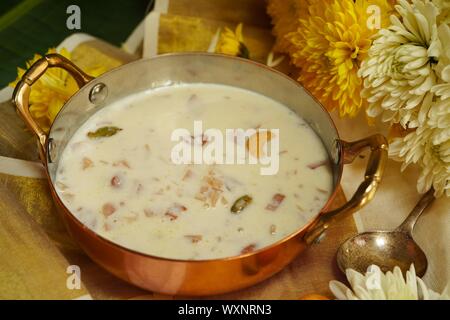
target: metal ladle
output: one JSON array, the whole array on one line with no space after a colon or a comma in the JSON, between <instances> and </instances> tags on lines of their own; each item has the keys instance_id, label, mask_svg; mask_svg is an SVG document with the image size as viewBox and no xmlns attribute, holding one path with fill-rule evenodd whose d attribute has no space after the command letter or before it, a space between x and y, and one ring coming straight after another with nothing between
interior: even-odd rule
<instances>
[{"instance_id":1,"label":"metal ladle","mask_svg":"<svg viewBox=\"0 0 450 320\"><path fill-rule=\"evenodd\" d=\"M413 262L417 276L421 277L425 274L427 267L427 259L424 252L413 240L412 233L417 220L424 211L434 201L434 190L432 187L421 199L406 219L398 228L393 231L377 231L361 233L345 241L338 250L337 255L337 261L339 268L345 273L346 268L351 268L359 272L364 274L369 266L373 264L378 265L383 272L392 271L396 265L399 267L404 275Z\"/></svg>"}]
</instances>

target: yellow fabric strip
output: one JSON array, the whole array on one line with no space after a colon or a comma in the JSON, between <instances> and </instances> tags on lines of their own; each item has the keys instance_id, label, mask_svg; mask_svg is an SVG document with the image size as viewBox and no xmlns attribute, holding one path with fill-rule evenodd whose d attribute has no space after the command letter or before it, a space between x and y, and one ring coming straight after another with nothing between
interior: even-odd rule
<instances>
[{"instance_id":1,"label":"yellow fabric strip","mask_svg":"<svg viewBox=\"0 0 450 320\"><path fill-rule=\"evenodd\" d=\"M0 174L0 299L72 299L88 293L82 285L79 289L70 290L67 286L70 274L67 273L68 262L39 225L28 213L31 207L37 212L48 206L44 193L34 186L45 181L38 179L22 178ZM27 192L18 192L17 184L21 186Z\"/></svg>"}]
</instances>

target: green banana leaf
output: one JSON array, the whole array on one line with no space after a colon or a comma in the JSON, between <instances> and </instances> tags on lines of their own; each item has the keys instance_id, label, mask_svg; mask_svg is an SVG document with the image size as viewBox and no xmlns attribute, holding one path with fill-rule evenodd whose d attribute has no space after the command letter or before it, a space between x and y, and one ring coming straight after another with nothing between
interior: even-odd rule
<instances>
[{"instance_id":1,"label":"green banana leaf","mask_svg":"<svg viewBox=\"0 0 450 320\"><path fill-rule=\"evenodd\" d=\"M119 46L124 42L133 30L145 16L147 11L153 2L149 0L0 0L0 89L6 86L16 78L17 66L25 66L25 61L31 59L35 53L44 54L48 48L54 47L71 34L80 32L92 35ZM81 10L81 30L69 30L65 24L70 14L66 13L67 7L71 5L78 5Z\"/></svg>"}]
</instances>

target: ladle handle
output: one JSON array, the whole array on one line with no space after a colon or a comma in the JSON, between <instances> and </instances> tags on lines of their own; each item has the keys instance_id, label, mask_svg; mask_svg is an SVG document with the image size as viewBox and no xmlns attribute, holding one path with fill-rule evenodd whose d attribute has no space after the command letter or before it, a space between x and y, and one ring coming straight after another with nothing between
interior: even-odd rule
<instances>
[{"instance_id":1,"label":"ladle handle","mask_svg":"<svg viewBox=\"0 0 450 320\"><path fill-rule=\"evenodd\" d=\"M435 191L432 187L428 192L424 194L415 207L411 212L404 222L395 230L397 231L406 233L412 237L412 233L415 225L421 215L424 211L435 199L434 194Z\"/></svg>"}]
</instances>

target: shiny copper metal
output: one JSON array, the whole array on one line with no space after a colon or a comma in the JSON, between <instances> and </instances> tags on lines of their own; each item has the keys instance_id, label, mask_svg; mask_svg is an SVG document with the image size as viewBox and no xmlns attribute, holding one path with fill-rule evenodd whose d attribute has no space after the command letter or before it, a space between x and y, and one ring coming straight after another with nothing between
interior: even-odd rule
<instances>
[{"instance_id":1,"label":"shiny copper metal","mask_svg":"<svg viewBox=\"0 0 450 320\"><path fill-rule=\"evenodd\" d=\"M352 143L345 142L338 139L337 131L327 111L297 83L288 77L270 68L252 61L227 56L199 53L165 55L129 64L109 72L94 81L66 59L58 55L49 55L38 61L27 71L14 92L14 101L25 122L38 137L42 152L42 160L46 168L52 194L70 233L88 255L101 266L118 277L144 289L172 295L200 296L224 293L247 287L262 281L279 272L325 231L336 220L360 208L372 199L381 178L387 158L387 141L383 136L377 135ZM115 93L119 96L129 94L135 90L161 86L160 82L151 79L149 72L154 71L156 75L164 73L180 79L166 79L163 85L170 85L171 81L190 81L213 82L222 76L220 72L230 75L220 83L236 85L272 96L276 95L280 101L293 99L292 93L297 93L309 101L296 109L302 109L302 115L306 119L318 119L317 128L332 158L335 181L335 189L322 211L308 224L294 233L272 245L254 252L229 258L197 261L173 260L143 254L120 246L100 236L80 223L64 205L56 193L52 180L57 164L57 154L62 150L64 143L74 131L73 124L77 125L99 106L89 106L89 88L80 90L65 106L56 119L48 135L39 128L28 111L28 103L30 87L49 67L60 67L70 72L81 86L89 83L86 87L104 83L111 88L108 98ZM349 202L339 209L327 211L336 195L344 164L352 161L364 148L371 148L371 153L364 181ZM78 115L74 105L83 109ZM276 85L280 90L269 93ZM248 71L253 71L259 76L252 76ZM152 64L152 70L144 70ZM55 146L48 142L53 139ZM129 78L124 81L124 74Z\"/></svg>"}]
</instances>

